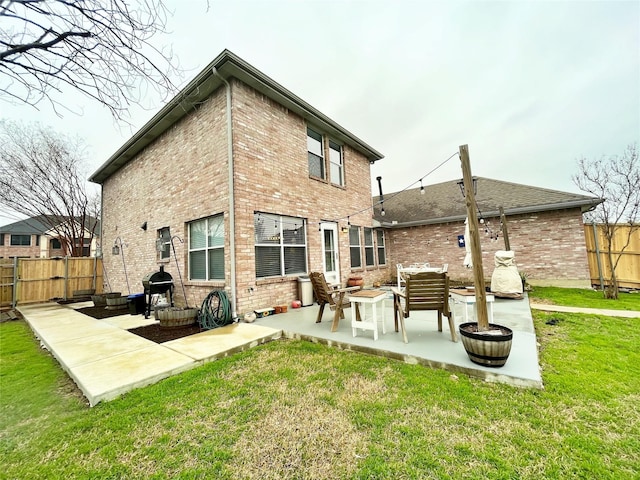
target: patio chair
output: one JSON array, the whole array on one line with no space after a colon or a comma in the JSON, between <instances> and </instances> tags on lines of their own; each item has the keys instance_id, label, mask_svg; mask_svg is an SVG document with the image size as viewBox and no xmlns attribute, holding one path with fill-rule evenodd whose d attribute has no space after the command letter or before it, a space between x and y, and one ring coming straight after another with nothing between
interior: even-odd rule
<instances>
[{"instance_id":1,"label":"patio chair","mask_svg":"<svg viewBox=\"0 0 640 480\"><path fill-rule=\"evenodd\" d=\"M447 316L452 340L457 343L457 336L453 320L453 314L449 308L449 276L445 273L423 272L406 276L406 286L403 291L399 289L392 289L394 297L394 315L395 329L397 333L399 323L401 328L404 342L408 343L405 326L404 319L409 318L411 311L420 311L435 310L438 314L438 331L442 333L442 315Z\"/></svg>"},{"instance_id":2,"label":"patio chair","mask_svg":"<svg viewBox=\"0 0 640 480\"><path fill-rule=\"evenodd\" d=\"M323 315L325 306L328 304L331 310L335 310L331 331L336 332L338 325L340 319L344 318L343 309L350 305L345 299L345 294L349 292L360 290L360 286L347 287L343 288L329 286L326 281L324 274L321 272L311 272L309 276L311 280L312 286L318 303L320 307L316 321L316 323L320 323Z\"/></svg>"}]
</instances>

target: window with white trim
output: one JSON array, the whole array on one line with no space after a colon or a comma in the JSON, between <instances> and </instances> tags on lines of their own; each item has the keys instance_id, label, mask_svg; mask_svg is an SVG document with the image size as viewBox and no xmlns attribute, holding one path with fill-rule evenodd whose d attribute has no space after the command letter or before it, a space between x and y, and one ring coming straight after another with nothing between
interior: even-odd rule
<instances>
[{"instance_id":1,"label":"window with white trim","mask_svg":"<svg viewBox=\"0 0 640 480\"><path fill-rule=\"evenodd\" d=\"M340 186L344 186L344 173L343 162L342 147L333 141L329 141L329 149L330 171L330 178L332 184Z\"/></svg>"},{"instance_id":2,"label":"window with white trim","mask_svg":"<svg viewBox=\"0 0 640 480\"><path fill-rule=\"evenodd\" d=\"M224 249L225 238L224 221L224 215L218 215L188 223L189 238L188 245L189 279L194 280L224 280L225 276Z\"/></svg>"},{"instance_id":3,"label":"window with white trim","mask_svg":"<svg viewBox=\"0 0 640 480\"><path fill-rule=\"evenodd\" d=\"M374 242L373 239L373 229L365 226L364 231L364 244L365 260L365 264L367 267L371 266L375 266Z\"/></svg>"},{"instance_id":4,"label":"window with white trim","mask_svg":"<svg viewBox=\"0 0 640 480\"><path fill-rule=\"evenodd\" d=\"M307 249L305 227L306 221L300 218L255 212L254 217L255 262L256 278L261 278L303 274L307 272Z\"/></svg>"},{"instance_id":5,"label":"window with white trim","mask_svg":"<svg viewBox=\"0 0 640 480\"><path fill-rule=\"evenodd\" d=\"M357 268L362 268L361 248L360 233L360 227L356 226L349 226L349 233L350 255L351 267L352 269Z\"/></svg>"},{"instance_id":6,"label":"window with white trim","mask_svg":"<svg viewBox=\"0 0 640 480\"><path fill-rule=\"evenodd\" d=\"M324 147L322 135L309 128L308 127L307 132L308 160L309 168L309 176L318 178L325 179L325 170Z\"/></svg>"},{"instance_id":7,"label":"window with white trim","mask_svg":"<svg viewBox=\"0 0 640 480\"><path fill-rule=\"evenodd\" d=\"M165 260L170 259L171 251L171 240L170 227L163 227L158 230L158 236L157 245L159 246L158 251L158 256L160 260Z\"/></svg>"},{"instance_id":8,"label":"window with white trim","mask_svg":"<svg viewBox=\"0 0 640 480\"><path fill-rule=\"evenodd\" d=\"M380 229L376 229L377 243L378 265L386 265L386 254L385 241L384 230Z\"/></svg>"}]
</instances>

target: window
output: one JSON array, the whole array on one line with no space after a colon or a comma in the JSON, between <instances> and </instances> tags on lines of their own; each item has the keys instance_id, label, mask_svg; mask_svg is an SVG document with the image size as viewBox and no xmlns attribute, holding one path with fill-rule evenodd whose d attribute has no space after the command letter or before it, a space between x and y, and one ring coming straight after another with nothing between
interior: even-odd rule
<instances>
[{"instance_id":1,"label":"window","mask_svg":"<svg viewBox=\"0 0 640 480\"><path fill-rule=\"evenodd\" d=\"M331 141L330 140L329 145L330 174L331 182L336 185L344 186L344 178L343 165L342 150L341 146Z\"/></svg>"},{"instance_id":2,"label":"window","mask_svg":"<svg viewBox=\"0 0 640 480\"><path fill-rule=\"evenodd\" d=\"M90 256L91 244L91 240L87 238L83 238L85 239L76 239L74 240L74 244L76 248L76 250L80 250L80 243L82 240L82 244L81 255L83 257L88 257Z\"/></svg>"},{"instance_id":3,"label":"window","mask_svg":"<svg viewBox=\"0 0 640 480\"><path fill-rule=\"evenodd\" d=\"M350 226L349 229L350 256L351 264L351 268L362 268L361 248L360 237L360 227L354 226Z\"/></svg>"},{"instance_id":4,"label":"window","mask_svg":"<svg viewBox=\"0 0 640 480\"><path fill-rule=\"evenodd\" d=\"M50 249L54 250L58 250L62 249L62 245L60 239L56 238L54 238L50 240Z\"/></svg>"},{"instance_id":5,"label":"window","mask_svg":"<svg viewBox=\"0 0 640 480\"><path fill-rule=\"evenodd\" d=\"M170 259L171 253L171 236L169 227L164 227L160 229L159 228L158 233L157 248L159 255L159 260L165 260Z\"/></svg>"},{"instance_id":6,"label":"window","mask_svg":"<svg viewBox=\"0 0 640 480\"><path fill-rule=\"evenodd\" d=\"M307 272L307 252L305 228L305 220L300 218L260 213L254 213L254 222L256 278L302 274Z\"/></svg>"},{"instance_id":7,"label":"window","mask_svg":"<svg viewBox=\"0 0 640 480\"><path fill-rule=\"evenodd\" d=\"M0 233L0 246L4 246L4 239L5 235L4 233Z\"/></svg>"},{"instance_id":8,"label":"window","mask_svg":"<svg viewBox=\"0 0 640 480\"><path fill-rule=\"evenodd\" d=\"M384 230L380 229L376 229L377 241L378 263L378 265L386 265L386 254L385 243Z\"/></svg>"},{"instance_id":9,"label":"window","mask_svg":"<svg viewBox=\"0 0 640 480\"><path fill-rule=\"evenodd\" d=\"M364 227L364 236L365 258L365 262L366 266L374 266L375 264L374 252L373 233L373 228Z\"/></svg>"},{"instance_id":10,"label":"window","mask_svg":"<svg viewBox=\"0 0 640 480\"><path fill-rule=\"evenodd\" d=\"M13 235L12 233L10 243L11 246L30 246L31 244L31 236L29 235Z\"/></svg>"},{"instance_id":11,"label":"window","mask_svg":"<svg viewBox=\"0 0 640 480\"><path fill-rule=\"evenodd\" d=\"M308 158L309 170L309 176L325 179L325 164L323 150L324 152L322 135L308 128L307 133Z\"/></svg>"},{"instance_id":12,"label":"window","mask_svg":"<svg viewBox=\"0 0 640 480\"><path fill-rule=\"evenodd\" d=\"M224 219L223 215L215 216L189 223L189 278L193 280L224 280L225 276L224 249L225 236L224 227Z\"/></svg>"}]
</instances>

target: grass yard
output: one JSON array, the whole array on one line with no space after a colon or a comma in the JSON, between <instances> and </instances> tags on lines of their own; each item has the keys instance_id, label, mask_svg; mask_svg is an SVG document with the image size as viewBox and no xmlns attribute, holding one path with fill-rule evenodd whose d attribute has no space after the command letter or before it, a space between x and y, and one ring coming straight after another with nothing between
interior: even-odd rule
<instances>
[{"instance_id":1,"label":"grass yard","mask_svg":"<svg viewBox=\"0 0 640 480\"><path fill-rule=\"evenodd\" d=\"M638 320L599 316L534 312L545 390L521 389L418 366L299 341L276 341L203 366L90 409L55 361L39 347L25 322L0 323L0 478L85 478L358 479L524 479L557 478L640 479L640 358Z\"/></svg>"},{"instance_id":2,"label":"grass yard","mask_svg":"<svg viewBox=\"0 0 640 480\"><path fill-rule=\"evenodd\" d=\"M620 293L617 300L609 299L605 299L602 292L588 289L573 289L554 287L543 287L535 286L528 294L531 302L535 302L548 303L565 306L577 306L587 308L592 308L618 310L633 310L640 311L640 292L630 293Z\"/></svg>"}]
</instances>

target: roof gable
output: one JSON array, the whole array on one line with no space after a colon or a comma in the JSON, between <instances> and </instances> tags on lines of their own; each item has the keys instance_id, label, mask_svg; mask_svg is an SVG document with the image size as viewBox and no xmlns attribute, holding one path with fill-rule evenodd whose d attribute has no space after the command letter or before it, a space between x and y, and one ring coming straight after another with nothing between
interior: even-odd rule
<instances>
[{"instance_id":1,"label":"roof gable","mask_svg":"<svg viewBox=\"0 0 640 480\"><path fill-rule=\"evenodd\" d=\"M300 116L321 128L328 134L350 146L363 154L372 162L382 159L383 155L322 113L260 71L229 51L225 49L135 134L110 157L88 180L101 184L179 120L193 111L195 107L224 84L214 71L226 79L236 78Z\"/></svg>"},{"instance_id":2,"label":"roof gable","mask_svg":"<svg viewBox=\"0 0 640 480\"><path fill-rule=\"evenodd\" d=\"M384 204L385 216L381 216L380 197L374 197L374 217L385 227L394 227L451 222L463 220L466 216L466 204L457 180L426 186L424 195L420 194L420 188L410 189L384 195ZM599 198L481 177L476 177L478 182L476 200L481 214L486 217L498 216L500 207L504 208L505 214L510 215L573 208L580 208L584 213L603 201Z\"/></svg>"}]
</instances>

